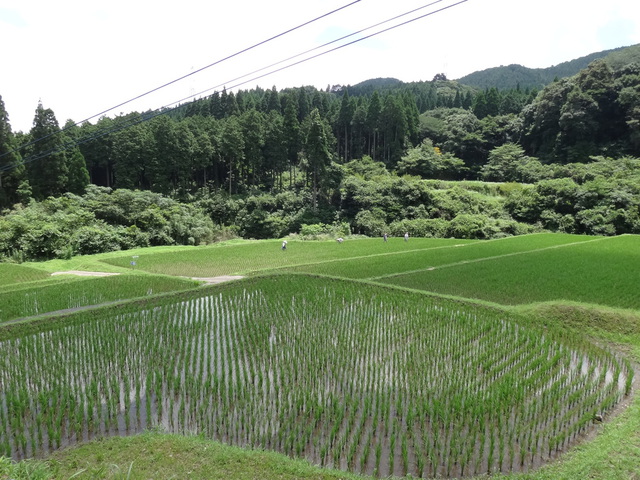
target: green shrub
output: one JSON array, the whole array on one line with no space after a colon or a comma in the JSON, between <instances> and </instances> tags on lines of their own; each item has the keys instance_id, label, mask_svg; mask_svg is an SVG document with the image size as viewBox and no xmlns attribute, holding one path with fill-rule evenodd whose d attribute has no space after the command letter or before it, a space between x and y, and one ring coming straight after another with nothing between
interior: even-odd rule
<instances>
[{"instance_id":1,"label":"green shrub","mask_svg":"<svg viewBox=\"0 0 640 480\"><path fill-rule=\"evenodd\" d=\"M449 223L449 235L456 238L473 239L484 239L491 238L499 231L487 216L483 215L476 215L462 214L457 216Z\"/></svg>"},{"instance_id":2,"label":"green shrub","mask_svg":"<svg viewBox=\"0 0 640 480\"><path fill-rule=\"evenodd\" d=\"M418 218L416 219L406 219L397 221L390 224L388 233L392 236L402 236L406 231L413 237L426 237L443 238L448 236L449 226L449 222L446 220L437 218L433 219Z\"/></svg>"}]
</instances>

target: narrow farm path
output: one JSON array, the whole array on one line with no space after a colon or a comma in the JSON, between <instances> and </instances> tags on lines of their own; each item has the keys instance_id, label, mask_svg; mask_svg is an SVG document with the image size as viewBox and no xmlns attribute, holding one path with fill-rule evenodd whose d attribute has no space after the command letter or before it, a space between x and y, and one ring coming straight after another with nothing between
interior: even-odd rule
<instances>
[{"instance_id":1,"label":"narrow farm path","mask_svg":"<svg viewBox=\"0 0 640 480\"><path fill-rule=\"evenodd\" d=\"M569 243L544 247L528 250L514 252L491 256L468 260L464 260L436 266L431 266L413 270L409 270L401 272L395 272L391 274L371 277L364 279L373 281L381 279L389 278L427 271L452 267L467 264L493 260L520 255L524 255L549 250L580 245L608 240L616 237L602 237L589 240Z\"/></svg>"},{"instance_id":2,"label":"narrow farm path","mask_svg":"<svg viewBox=\"0 0 640 480\"><path fill-rule=\"evenodd\" d=\"M70 270L66 271L60 271L51 273L51 276L65 275L86 276L90 276L103 277L108 276L119 275L119 273L101 272L86 271L74 270Z\"/></svg>"},{"instance_id":3,"label":"narrow farm path","mask_svg":"<svg viewBox=\"0 0 640 480\"><path fill-rule=\"evenodd\" d=\"M72 313L79 311L102 307L112 305L120 302L123 300L116 300L112 301L96 304L80 306L71 308L47 312L32 316L17 318L0 323L1 326L3 326L15 323L32 320L38 318L61 315Z\"/></svg>"}]
</instances>

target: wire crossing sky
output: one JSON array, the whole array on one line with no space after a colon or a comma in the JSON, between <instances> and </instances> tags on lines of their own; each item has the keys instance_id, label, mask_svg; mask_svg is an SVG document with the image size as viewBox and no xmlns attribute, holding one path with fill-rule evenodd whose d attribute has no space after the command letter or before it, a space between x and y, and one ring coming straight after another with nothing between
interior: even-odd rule
<instances>
[{"instance_id":1,"label":"wire crossing sky","mask_svg":"<svg viewBox=\"0 0 640 480\"><path fill-rule=\"evenodd\" d=\"M235 57L283 36L321 19L355 4L363 0L355 0L334 10L282 32L243 49L198 69L172 80L111 107L94 114L82 120L74 121L74 126L93 119L148 95L167 87L171 85ZM45 139L52 135L34 139L32 141L20 146L21 149ZM70 127L66 127L62 129L65 130ZM43 154L38 157L42 158Z\"/></svg>"},{"instance_id":2,"label":"wire crossing sky","mask_svg":"<svg viewBox=\"0 0 640 480\"><path fill-rule=\"evenodd\" d=\"M469 0L459 0L454 3L444 4L437 9L423 12L424 9L444 2L444 0L436 0L429 3L344 36L335 39L324 44L236 78L229 82L235 82L259 72L265 71L259 75L235 84L231 88L239 87L251 81L262 78L344 48L373 37L393 30L467 2ZM30 156L12 165L5 165L0 171L7 171L20 165L33 162L55 153L69 149L86 142L151 119L175 109L182 103L203 94L224 86L220 84L198 93L163 106L156 108L155 112L146 112L138 118L128 120L108 129L103 129L91 135L68 142L60 148L53 149L36 155ZM74 124L74 126L166 87L227 60L316 21L361 1L357 0L335 10L272 37L181 77L173 80L140 95ZM309 56L305 55L362 33L376 29L372 32L324 50ZM49 137L34 138L30 143L21 145L17 150L21 150L27 146L34 144ZM403 20L399 23L395 23L382 29L376 28L399 19ZM419 11L420 15L406 19L404 18ZM291 63L290 61L300 57L304 57ZM277 68L271 68L283 64Z\"/></svg>"},{"instance_id":3,"label":"wire crossing sky","mask_svg":"<svg viewBox=\"0 0 640 480\"><path fill-rule=\"evenodd\" d=\"M185 0L164 5L149 0L100 2L28 0L0 0L0 41L10 47L3 49L3 70L0 76L0 91L14 131L30 131L38 100L53 110L61 126L68 119L78 122L136 95L180 77L184 79L109 112L110 116L154 109L303 52L426 4L425 0L361 0L345 9L195 75L198 69L216 59L223 59L249 46L348 4L346 0L319 0L315 2L242 0L220 3ZM353 46L259 79L243 88L282 88L312 85L321 88L336 84L347 85L378 77L393 77L405 81L431 80L436 73L444 73L452 80L477 70L515 63L534 68L546 67L602 50L640 43L640 2L625 0L598 2L541 0L525 6L512 0L469 0L465 5L360 42Z\"/></svg>"}]
</instances>

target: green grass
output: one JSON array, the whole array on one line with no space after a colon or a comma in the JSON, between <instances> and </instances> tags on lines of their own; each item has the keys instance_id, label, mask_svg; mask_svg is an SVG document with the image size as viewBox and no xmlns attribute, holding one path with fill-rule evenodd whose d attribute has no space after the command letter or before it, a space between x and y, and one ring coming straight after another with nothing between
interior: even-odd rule
<instances>
[{"instance_id":1,"label":"green grass","mask_svg":"<svg viewBox=\"0 0 640 480\"><path fill-rule=\"evenodd\" d=\"M194 436L182 436L157 433L146 433L135 437L105 439L65 451L54 453L48 461L53 478L68 479L73 475L78 479L103 479L128 478L133 479L225 479L248 480L274 478L282 480L304 479L319 480L357 479L362 477L345 472L315 467L304 461L292 459L276 452L240 449Z\"/></svg>"},{"instance_id":2,"label":"green grass","mask_svg":"<svg viewBox=\"0 0 640 480\"><path fill-rule=\"evenodd\" d=\"M484 300L506 305L513 305L552 301L572 301L621 308L640 309L640 299L638 288L640 281L640 236L621 236L603 238L590 242L584 242L559 248L475 261L471 258L467 261L445 264L438 268L382 278L377 281L399 286L449 295Z\"/></svg>"}]
</instances>

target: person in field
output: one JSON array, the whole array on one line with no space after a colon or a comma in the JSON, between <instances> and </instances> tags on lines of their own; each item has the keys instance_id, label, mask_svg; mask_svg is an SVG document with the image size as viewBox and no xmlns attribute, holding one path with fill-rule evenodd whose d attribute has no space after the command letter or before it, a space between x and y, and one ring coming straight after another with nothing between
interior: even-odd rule
<instances>
[{"instance_id":1,"label":"person in field","mask_svg":"<svg viewBox=\"0 0 640 480\"><path fill-rule=\"evenodd\" d=\"M407 242L409 238L409 233L407 232L405 232L404 237L404 241Z\"/></svg>"},{"instance_id":2,"label":"person in field","mask_svg":"<svg viewBox=\"0 0 640 480\"><path fill-rule=\"evenodd\" d=\"M342 237L337 238L336 241L340 244L344 242L342 241L344 241Z\"/></svg>"},{"instance_id":3,"label":"person in field","mask_svg":"<svg viewBox=\"0 0 640 480\"><path fill-rule=\"evenodd\" d=\"M281 249L284 251L287 249L287 241L285 241L287 240L283 241Z\"/></svg>"},{"instance_id":4,"label":"person in field","mask_svg":"<svg viewBox=\"0 0 640 480\"><path fill-rule=\"evenodd\" d=\"M384 233L383 238L384 242L387 242L388 241L388 237L387 233Z\"/></svg>"}]
</instances>

